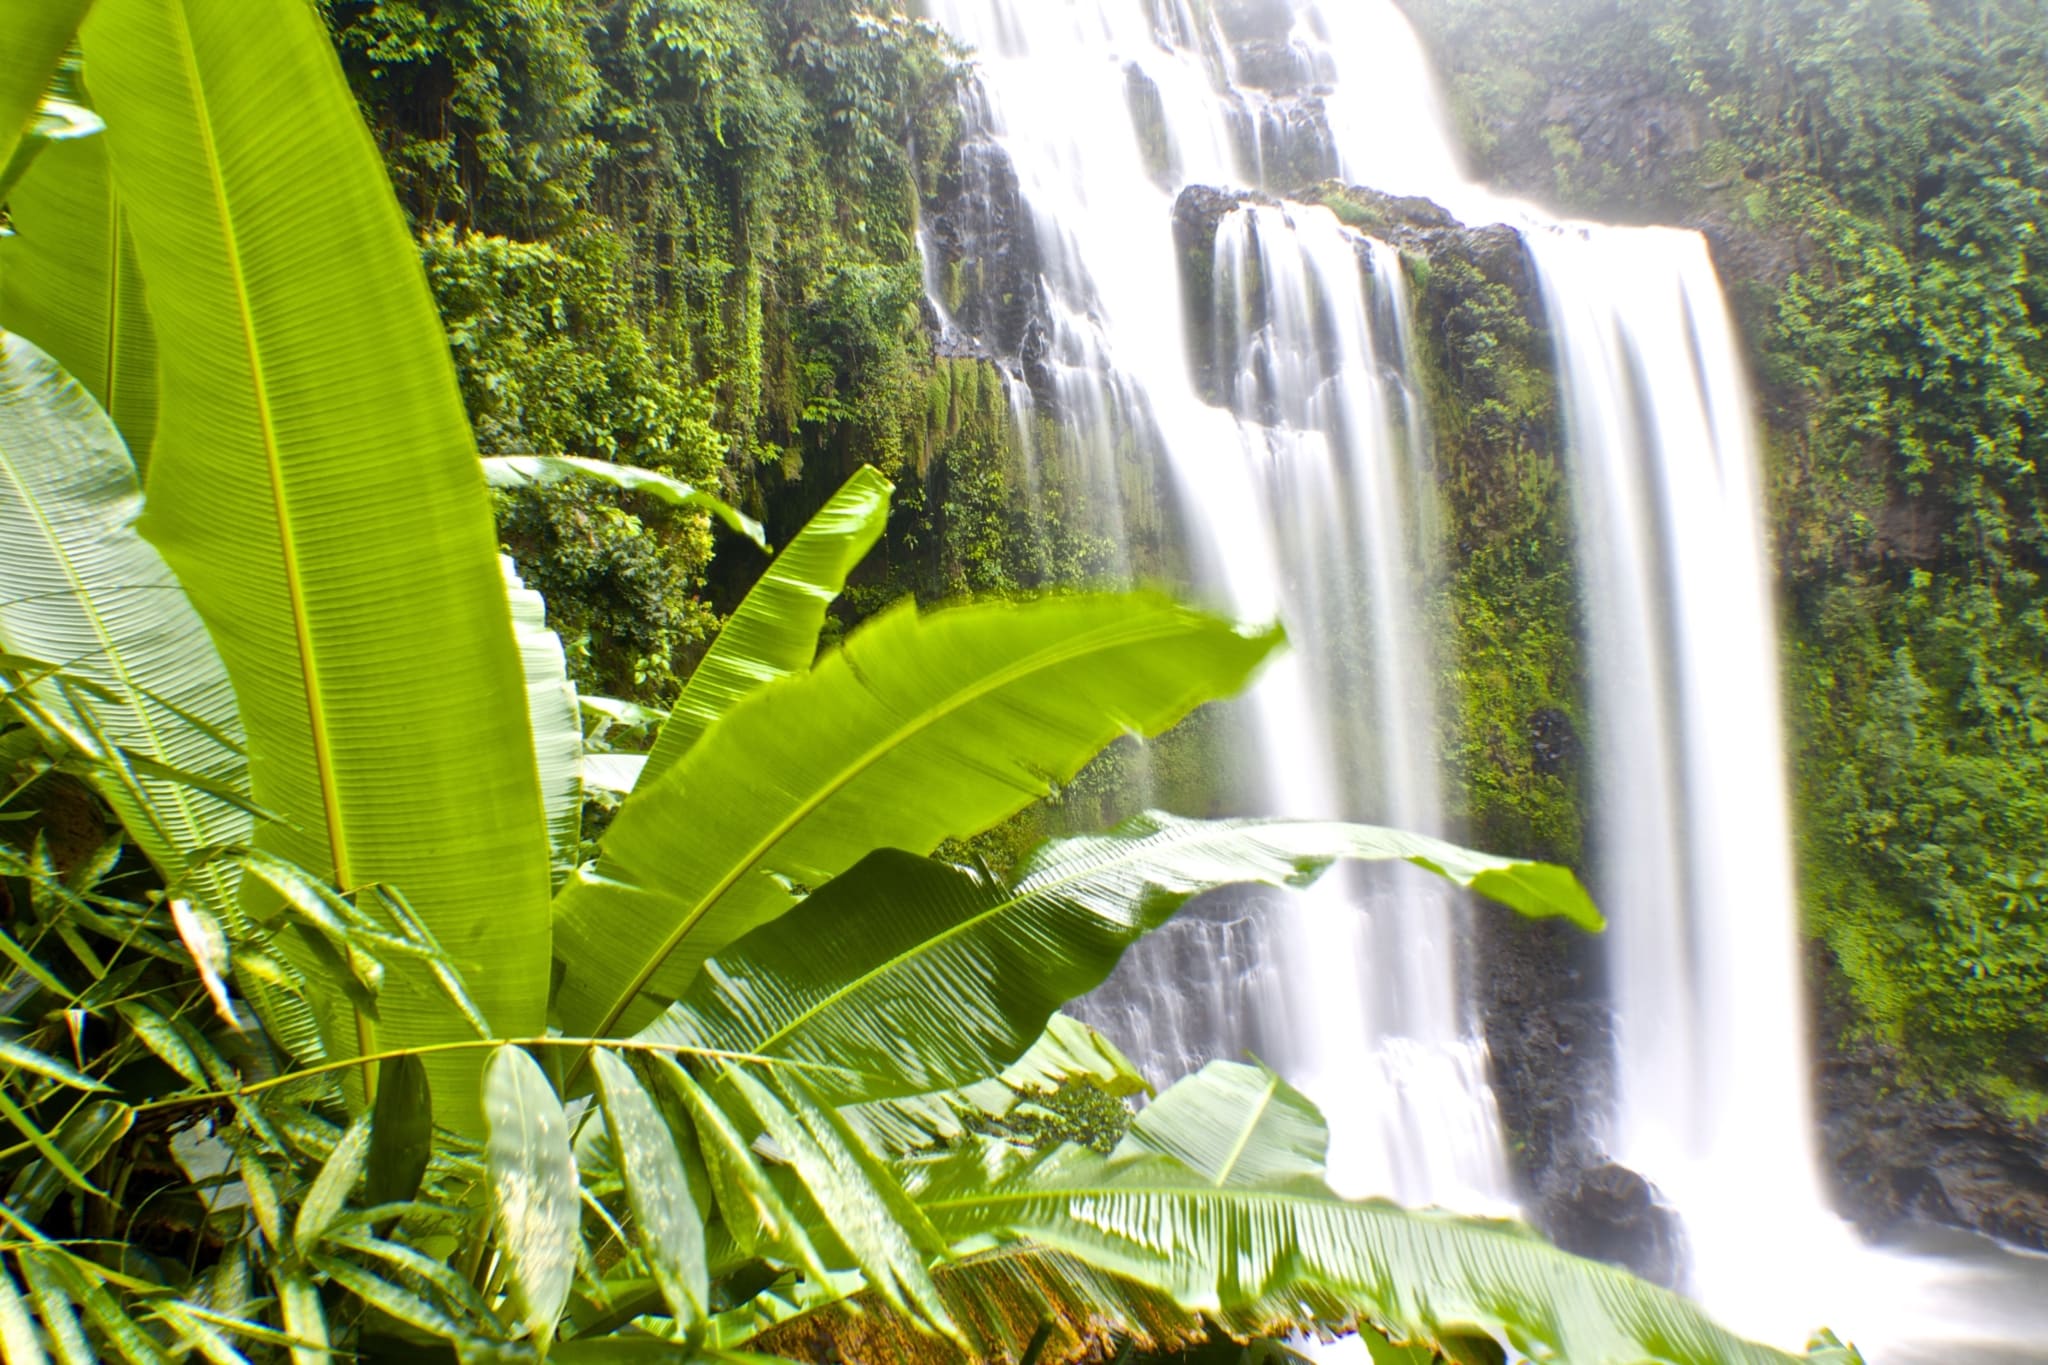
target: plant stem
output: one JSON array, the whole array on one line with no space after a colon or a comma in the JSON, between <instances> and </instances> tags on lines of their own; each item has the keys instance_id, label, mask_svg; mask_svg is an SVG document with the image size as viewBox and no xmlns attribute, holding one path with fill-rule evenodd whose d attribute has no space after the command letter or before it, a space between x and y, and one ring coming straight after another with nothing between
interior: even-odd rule
<instances>
[{"instance_id":1,"label":"plant stem","mask_svg":"<svg viewBox=\"0 0 2048 1365\"><path fill-rule=\"evenodd\" d=\"M407 1056L423 1056L502 1047L567 1047L585 1050L607 1049L704 1058L718 1061L755 1064L850 1075L859 1075L854 1069L838 1065L680 1045L621 1039L542 1037L461 1040L370 1053L308 1067L231 1090L217 1090L150 1101L132 1107L136 1114L252 1096L312 1077Z\"/></svg>"}]
</instances>

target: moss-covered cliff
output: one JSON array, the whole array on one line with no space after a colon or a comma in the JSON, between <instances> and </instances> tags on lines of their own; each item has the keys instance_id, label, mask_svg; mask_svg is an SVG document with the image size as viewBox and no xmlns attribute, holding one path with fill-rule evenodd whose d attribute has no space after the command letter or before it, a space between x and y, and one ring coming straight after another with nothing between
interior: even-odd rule
<instances>
[{"instance_id":1,"label":"moss-covered cliff","mask_svg":"<svg viewBox=\"0 0 2048 1365\"><path fill-rule=\"evenodd\" d=\"M340 50L420 235L486 450L564 452L628 460L725 491L786 530L858 464L918 470L962 428L959 376L933 363L914 236L920 198L931 190L955 140L958 52L936 29L844 0L621 0L322 0ZM708 632L714 604L757 570L737 547L720 569L702 519L591 489L560 488L508 500L504 532L576 653L579 677L606 690L659 698Z\"/></svg>"}]
</instances>

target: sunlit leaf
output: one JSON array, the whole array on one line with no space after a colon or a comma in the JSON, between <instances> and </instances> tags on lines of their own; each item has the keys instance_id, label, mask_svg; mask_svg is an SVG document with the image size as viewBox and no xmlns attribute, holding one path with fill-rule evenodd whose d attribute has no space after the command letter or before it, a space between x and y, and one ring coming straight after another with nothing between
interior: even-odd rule
<instances>
[{"instance_id":1,"label":"sunlit leaf","mask_svg":"<svg viewBox=\"0 0 2048 1365\"><path fill-rule=\"evenodd\" d=\"M864 467L848 480L779 555L720 630L710 649L692 672L648 756L647 774L658 776L694 745L704 730L752 690L773 679L809 668L814 660L826 610L843 588L847 576L870 550L885 528L892 486L875 470Z\"/></svg>"},{"instance_id":2,"label":"sunlit leaf","mask_svg":"<svg viewBox=\"0 0 2048 1365\"><path fill-rule=\"evenodd\" d=\"M398 886L460 963L483 1014L509 1037L544 1029L548 975L548 849L530 726L523 708L478 703L519 689L520 671L487 491L446 344L414 243L319 15L297 0L98 0L80 37L158 336L162 396L142 531L165 557L220 648L245 723L254 801L283 817L257 831L258 844L339 887ZM330 1057L444 1041L473 1031L421 962L387 963L400 988L380 992L375 1022L327 958L299 959ZM428 1060L441 1120L464 1131L478 1128L478 1055L448 1052Z\"/></svg>"},{"instance_id":3,"label":"sunlit leaf","mask_svg":"<svg viewBox=\"0 0 2048 1365\"><path fill-rule=\"evenodd\" d=\"M0 1036L0 1066L27 1071L56 1081L66 1086L89 1091L105 1091L108 1086L80 1072L68 1062Z\"/></svg>"},{"instance_id":4,"label":"sunlit leaf","mask_svg":"<svg viewBox=\"0 0 2048 1365\"><path fill-rule=\"evenodd\" d=\"M36 0L32 3L11 4L0 9L0 167L13 169L18 147L27 134L61 59L91 4L91 0Z\"/></svg>"},{"instance_id":5,"label":"sunlit leaf","mask_svg":"<svg viewBox=\"0 0 2048 1365\"><path fill-rule=\"evenodd\" d=\"M679 1326L687 1328L704 1317L710 1290L702 1214L696 1206L676 1137L630 1067L610 1051L599 1049L593 1059L606 1120L633 1215L635 1238Z\"/></svg>"},{"instance_id":6,"label":"sunlit leaf","mask_svg":"<svg viewBox=\"0 0 2048 1365\"><path fill-rule=\"evenodd\" d=\"M318 1244L342 1209L365 1169L371 1140L370 1117L365 1115L352 1123L332 1152L303 1198L294 1225L294 1241L302 1255Z\"/></svg>"},{"instance_id":7,"label":"sunlit leaf","mask_svg":"<svg viewBox=\"0 0 2048 1365\"><path fill-rule=\"evenodd\" d=\"M1256 1185L1299 1177L1322 1178L1330 1139L1323 1117L1312 1102L1266 1067L1219 1061L1173 1086L1140 1113L1114 1156L1162 1155L1172 1157L1219 1185Z\"/></svg>"},{"instance_id":8,"label":"sunlit leaf","mask_svg":"<svg viewBox=\"0 0 2048 1365\"><path fill-rule=\"evenodd\" d=\"M500 1247L525 1325L537 1341L550 1339L569 1297L580 1243L581 1199L567 1116L542 1070L526 1052L513 1046L494 1050L484 1073L485 1158Z\"/></svg>"},{"instance_id":9,"label":"sunlit leaf","mask_svg":"<svg viewBox=\"0 0 2048 1365\"><path fill-rule=\"evenodd\" d=\"M749 1254L769 1256L800 1268L820 1283L831 1276L799 1217L758 1164L748 1134L743 1134L723 1108L669 1057L655 1057L646 1062L649 1072L683 1104L696 1128L708 1174L727 1229Z\"/></svg>"},{"instance_id":10,"label":"sunlit leaf","mask_svg":"<svg viewBox=\"0 0 2048 1365\"><path fill-rule=\"evenodd\" d=\"M539 487L567 480L587 480L631 492L645 493L671 505L690 507L713 514L735 531L765 548L765 537L761 526L718 498L656 471L586 457L564 456L511 455L486 457L483 462L487 481L496 488Z\"/></svg>"},{"instance_id":11,"label":"sunlit leaf","mask_svg":"<svg viewBox=\"0 0 2048 1365\"><path fill-rule=\"evenodd\" d=\"M581 841L583 733L576 689L569 679L561 639L547 626L545 604L540 594L526 587L510 557L501 559L525 676L528 712L533 731L536 761L557 877L563 876L576 860Z\"/></svg>"},{"instance_id":12,"label":"sunlit leaf","mask_svg":"<svg viewBox=\"0 0 2048 1365\"><path fill-rule=\"evenodd\" d=\"M279 1271L275 1278L278 1301L286 1330L296 1341L290 1352L293 1365L331 1365L333 1355L329 1348L331 1341L318 1287L310 1276L298 1271Z\"/></svg>"},{"instance_id":13,"label":"sunlit leaf","mask_svg":"<svg viewBox=\"0 0 2048 1365\"><path fill-rule=\"evenodd\" d=\"M681 996L705 959L791 906L790 883L819 887L880 845L926 852L948 837L972 835L1041 797L1122 732L1158 733L1200 703L1238 689L1281 641L1277 631L1253 635L1157 596L1078 595L1026 603L991 603L923 614L908 606L884 613L810 671L770 681L737 703L661 777L637 787L604 837L604 855L593 873L574 877L557 898L556 951L565 968L557 1003L565 1031L601 1037L644 1026L661 1004Z\"/></svg>"},{"instance_id":14,"label":"sunlit leaf","mask_svg":"<svg viewBox=\"0 0 2048 1365\"><path fill-rule=\"evenodd\" d=\"M42 1347L34 1319L16 1281L4 1262L0 1260L0 1356L11 1365L47 1365L48 1357Z\"/></svg>"},{"instance_id":15,"label":"sunlit leaf","mask_svg":"<svg viewBox=\"0 0 2048 1365\"><path fill-rule=\"evenodd\" d=\"M240 1028L224 979L232 967L227 937L218 922L209 914L182 898L172 898L169 907L175 929L190 955L218 1015L231 1028Z\"/></svg>"},{"instance_id":16,"label":"sunlit leaf","mask_svg":"<svg viewBox=\"0 0 2048 1365\"><path fill-rule=\"evenodd\" d=\"M717 955L684 999L645 1035L697 1047L831 1064L844 1070L817 1079L820 1091L835 1103L859 1103L963 1086L999 1073L1036 1041L1059 1006L1105 981L1126 948L1200 893L1233 884L1307 885L1338 859L1411 862L1535 915L1561 915L1592 927L1599 917L1573 875L1563 869L1476 854L1441 841L1373 827L1307 821L1195 821L1154 813L1136 817L1111 832L1049 842L1029 856L1007 886L983 873L885 848L823 886L787 914Z\"/></svg>"}]
</instances>

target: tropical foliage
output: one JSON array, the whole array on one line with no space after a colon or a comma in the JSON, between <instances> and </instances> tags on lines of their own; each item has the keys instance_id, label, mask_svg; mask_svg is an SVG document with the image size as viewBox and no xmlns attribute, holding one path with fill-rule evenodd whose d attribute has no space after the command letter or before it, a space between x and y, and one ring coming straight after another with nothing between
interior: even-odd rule
<instances>
[{"instance_id":1,"label":"tropical foliage","mask_svg":"<svg viewBox=\"0 0 2048 1365\"><path fill-rule=\"evenodd\" d=\"M0 112L60 99L105 121L101 155L36 157L16 198L89 197L106 223L96 255L61 251L29 211L0 256L0 701L3 998L0 1337L9 1361L165 1360L826 1358L870 1334L894 1334L898 1356L1046 1361L1274 1332L1360 1329L1406 1358L1771 1361L1672 1295L1553 1251L1517 1228L1340 1199L1321 1180L1327 1138L1315 1109L1262 1068L1221 1064L1168 1090L1105 1153L1051 1140L1020 1111L1070 1085L1126 1093L1135 1077L1110 1046L1057 1012L1190 897L1227 883L1307 884L1338 858L1408 861L1525 914L1599 923L1571 874L1370 827L1154 816L1041 848L1005 878L928 855L1017 811L1120 734L1152 735L1245 682L1281 642L1153 597L1092 595L889 614L815 659L821 615L886 515L886 483L862 474L792 543L694 676L643 765L611 764L616 813L588 855L582 799L593 764L580 713L651 731L661 720L624 702L576 699L538 597L497 557L487 479L599 478L662 490L684 514L747 523L666 474L541 457L480 460L412 242L319 20L296 1L102 0L0 18ZM81 127L22 119L31 136Z\"/></svg>"}]
</instances>

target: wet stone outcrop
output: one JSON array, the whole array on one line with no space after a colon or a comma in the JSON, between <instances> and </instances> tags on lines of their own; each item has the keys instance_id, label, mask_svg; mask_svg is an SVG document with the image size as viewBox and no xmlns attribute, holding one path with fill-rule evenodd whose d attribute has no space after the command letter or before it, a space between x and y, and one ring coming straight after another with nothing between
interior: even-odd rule
<instances>
[{"instance_id":1,"label":"wet stone outcrop","mask_svg":"<svg viewBox=\"0 0 2048 1365\"><path fill-rule=\"evenodd\" d=\"M942 347L1014 358L1031 351L1034 336L1042 340L1045 327L1039 290L1040 258L1030 217L1009 155L990 137L967 138L925 208L924 226L939 294L954 327L940 338Z\"/></svg>"},{"instance_id":2,"label":"wet stone outcrop","mask_svg":"<svg viewBox=\"0 0 2048 1365\"><path fill-rule=\"evenodd\" d=\"M1509 1139L1511 1165L1531 1220L1557 1245L1573 1253L1623 1266L1645 1279L1674 1288L1680 1284L1685 1263L1682 1224L1640 1174L1610 1160L1588 1136L1612 1106L1614 1041L1599 940L1556 922L1531 922L1483 910L1475 920L1476 981L1492 1067L1495 1095Z\"/></svg>"},{"instance_id":3,"label":"wet stone outcrop","mask_svg":"<svg viewBox=\"0 0 2048 1365\"><path fill-rule=\"evenodd\" d=\"M1196 386L1207 402L1227 406L1231 379L1216 331L1217 315L1215 247L1220 225L1227 216L1245 204L1277 202L1253 192L1190 185L1176 198L1173 214L1173 238L1182 286L1189 367ZM1257 295L1257 288L1249 281L1243 288L1246 295Z\"/></svg>"},{"instance_id":4,"label":"wet stone outcrop","mask_svg":"<svg viewBox=\"0 0 2048 1365\"><path fill-rule=\"evenodd\" d=\"M1838 971L1817 946L1811 964L1823 1004L1817 1090L1824 1163L1837 1209L1872 1236L1881 1237L1906 1223L1933 1223L1968 1229L2037 1251L2048 1251L2048 1123L2024 1123L1971 1098L1940 1096L1904 1080L1897 1054L1882 1044L1852 1036L1852 1018L1842 1004Z\"/></svg>"},{"instance_id":5,"label":"wet stone outcrop","mask_svg":"<svg viewBox=\"0 0 2048 1365\"><path fill-rule=\"evenodd\" d=\"M1223 33L1234 45L1252 42L1284 43L1296 22L1292 0L1215 0L1212 11Z\"/></svg>"},{"instance_id":6,"label":"wet stone outcrop","mask_svg":"<svg viewBox=\"0 0 2048 1365\"><path fill-rule=\"evenodd\" d=\"M1640 1277L1670 1288L1682 1288L1685 1260L1682 1226L1674 1213L1662 1203L1655 1187L1632 1169L1591 1157L1562 1173L1539 1204L1536 1215L1550 1239L1561 1248L1575 1254L1623 1266Z\"/></svg>"}]
</instances>

